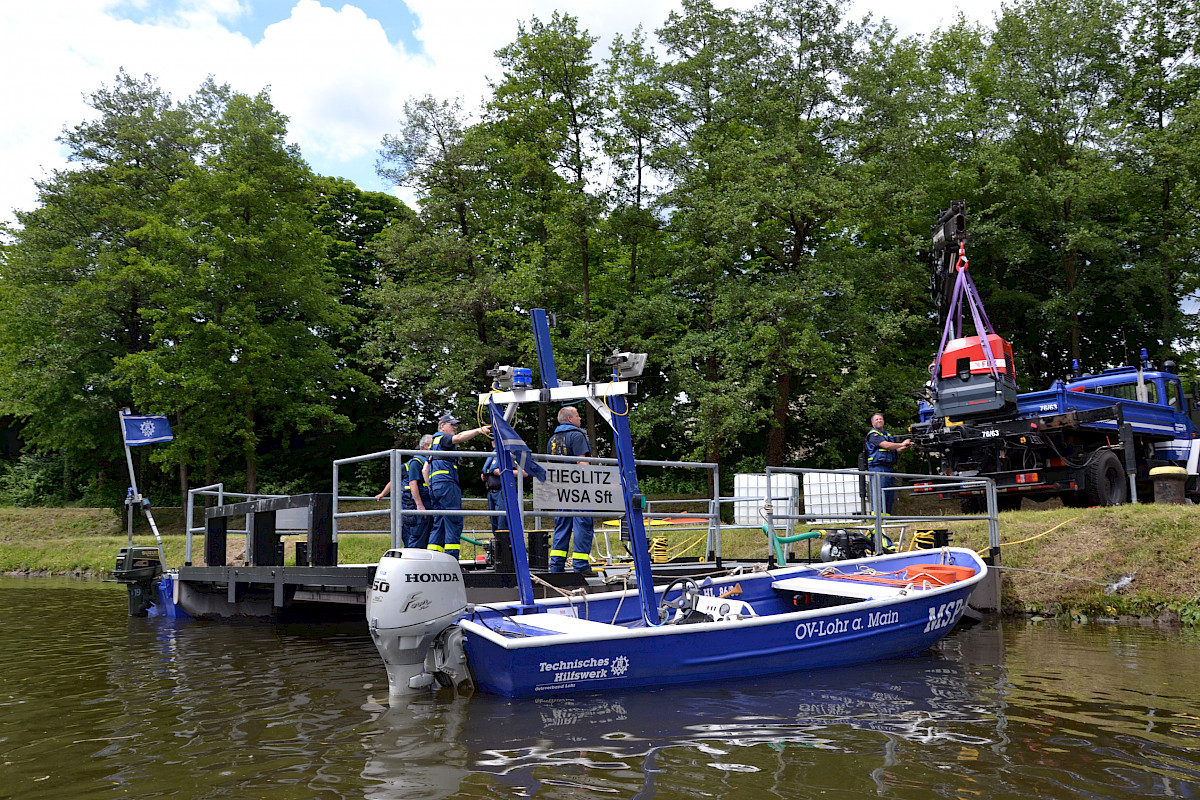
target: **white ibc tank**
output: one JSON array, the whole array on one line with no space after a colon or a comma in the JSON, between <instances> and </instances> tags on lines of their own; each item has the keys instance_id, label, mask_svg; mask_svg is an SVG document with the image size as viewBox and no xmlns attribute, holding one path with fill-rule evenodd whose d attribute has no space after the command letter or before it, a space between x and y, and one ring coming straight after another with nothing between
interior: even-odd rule
<instances>
[{"instance_id":1,"label":"white ibc tank","mask_svg":"<svg viewBox=\"0 0 1200 800\"><path fill-rule=\"evenodd\" d=\"M862 490L863 484L856 470L851 469L825 473L805 473L803 477L805 514L819 517L813 522L845 521L852 515L867 513L869 504L864 503Z\"/></svg>"},{"instance_id":2,"label":"white ibc tank","mask_svg":"<svg viewBox=\"0 0 1200 800\"><path fill-rule=\"evenodd\" d=\"M414 693L427 687L430 681L417 679L425 670L426 656L435 637L460 619L467 610L466 594L461 570L455 558L443 552L407 548L388 551L381 559L367 597L366 614L372 637L385 663L389 679L390 696Z\"/></svg>"},{"instance_id":3,"label":"white ibc tank","mask_svg":"<svg viewBox=\"0 0 1200 800\"><path fill-rule=\"evenodd\" d=\"M768 495L767 478L765 473L744 473L735 475L734 493L738 500L734 502L735 525L760 526L765 523L762 508ZM798 475L791 473L772 473L770 493L775 514L796 514L799 485ZM787 527L791 524L779 522L777 528Z\"/></svg>"}]
</instances>

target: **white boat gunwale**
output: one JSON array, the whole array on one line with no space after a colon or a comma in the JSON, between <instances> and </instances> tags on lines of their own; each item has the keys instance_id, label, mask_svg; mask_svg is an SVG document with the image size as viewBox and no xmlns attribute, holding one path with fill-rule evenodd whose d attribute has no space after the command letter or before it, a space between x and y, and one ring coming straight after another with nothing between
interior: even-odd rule
<instances>
[{"instance_id":1,"label":"white boat gunwale","mask_svg":"<svg viewBox=\"0 0 1200 800\"><path fill-rule=\"evenodd\" d=\"M907 588L873 584L861 584L816 576L830 565L815 567L807 565L768 572L726 576L713 580L712 586L735 584L740 580L771 580L772 588L781 591L794 591L785 585L787 580L808 580L825 590L820 592L807 588L799 590L841 597L854 597L847 590L858 591L863 585L884 590L880 597L866 598L835 606L786 612L724 621L712 621L686 625L665 624L651 627L643 625L632 626L546 612L522 615L516 613L520 602L481 606L521 625L528 619L531 628L538 628L536 620L558 625L565 630L546 633L543 629L526 636L505 635L470 617L464 617L458 623L468 635L477 635L507 650L512 650L604 640L612 641L662 636L694 635L702 632L797 623L817 617L826 617L922 601L976 584L984 578L987 570L977 570L973 576L940 586L924 588L913 585L913 591L901 592ZM546 609L570 607L577 611L584 610L576 598L556 598L538 603ZM969 560L982 563L974 552L960 548L943 548L948 553L965 553ZM621 592L611 592L589 597L592 603ZM551 619L547 617L574 619L582 625ZM838 568L852 567L855 561L838 562ZM780 577L799 572L814 575ZM869 562L879 564L876 557ZM512 617L504 613L512 610Z\"/></svg>"}]
</instances>

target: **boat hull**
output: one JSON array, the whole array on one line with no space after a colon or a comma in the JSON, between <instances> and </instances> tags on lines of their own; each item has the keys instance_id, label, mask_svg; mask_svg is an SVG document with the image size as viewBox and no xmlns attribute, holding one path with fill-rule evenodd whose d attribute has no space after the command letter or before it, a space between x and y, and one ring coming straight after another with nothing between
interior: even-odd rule
<instances>
[{"instance_id":1,"label":"boat hull","mask_svg":"<svg viewBox=\"0 0 1200 800\"><path fill-rule=\"evenodd\" d=\"M632 598L619 596L591 600L586 608L558 609L588 616L566 625L545 613L526 617L479 617L462 621L468 660L477 686L487 692L513 698L727 680L841 666L917 654L943 638L961 617L970 594L987 570L973 553L954 550L957 561L973 568L972 577L935 588L901 590L893 588L880 597L840 597L838 605L787 612L798 596L811 601L813 592L787 590L789 578L819 574L808 567L725 579L711 587L716 594L736 582L749 604L769 612L754 618L694 624L628 627L595 621L616 619L615 606ZM895 570L897 564L923 563L912 558L885 557L859 561Z\"/></svg>"}]
</instances>

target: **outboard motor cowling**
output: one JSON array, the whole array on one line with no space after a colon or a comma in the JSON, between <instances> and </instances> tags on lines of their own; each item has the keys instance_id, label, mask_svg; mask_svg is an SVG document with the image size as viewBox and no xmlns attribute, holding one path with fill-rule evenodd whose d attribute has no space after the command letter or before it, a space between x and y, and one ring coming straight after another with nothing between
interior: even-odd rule
<instances>
[{"instance_id":1,"label":"outboard motor cowling","mask_svg":"<svg viewBox=\"0 0 1200 800\"><path fill-rule=\"evenodd\" d=\"M157 546L133 546L120 548L113 571L114 580L127 585L129 617L145 617L155 602L155 586L163 576L162 554Z\"/></svg>"},{"instance_id":2,"label":"outboard motor cowling","mask_svg":"<svg viewBox=\"0 0 1200 800\"><path fill-rule=\"evenodd\" d=\"M366 614L372 637L385 663L389 681L389 695L393 697L407 695L426 689L432 682L432 678L424 675L427 655L436 637L459 620L468 610L462 573L456 558L448 554L430 550L405 548L387 551L381 559L367 597Z\"/></svg>"}]
</instances>

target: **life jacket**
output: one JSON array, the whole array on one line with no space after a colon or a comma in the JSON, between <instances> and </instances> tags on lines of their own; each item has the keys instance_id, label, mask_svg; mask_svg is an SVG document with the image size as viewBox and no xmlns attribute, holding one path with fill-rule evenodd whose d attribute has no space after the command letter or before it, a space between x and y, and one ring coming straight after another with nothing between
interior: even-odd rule
<instances>
[{"instance_id":1,"label":"life jacket","mask_svg":"<svg viewBox=\"0 0 1200 800\"><path fill-rule=\"evenodd\" d=\"M502 483L501 476L492 471L500 467L497 460L494 456L486 459L482 472L486 488L490 492L502 490Z\"/></svg>"},{"instance_id":2,"label":"life jacket","mask_svg":"<svg viewBox=\"0 0 1200 800\"><path fill-rule=\"evenodd\" d=\"M586 442L586 433L580 428L576 426L564 423L559 425L549 440L548 445L548 451L550 455L569 456L580 456L590 451L590 449L582 453L572 453L568 452L568 438L566 434L572 432L578 432L583 435Z\"/></svg>"},{"instance_id":3,"label":"life jacket","mask_svg":"<svg viewBox=\"0 0 1200 800\"><path fill-rule=\"evenodd\" d=\"M413 457L404 465L403 482L403 492L406 494L411 494L411 490L409 482L409 476L414 469L414 464L417 464L416 470L420 475L428 457L418 455ZM422 475L419 485L419 489L425 489L429 486Z\"/></svg>"},{"instance_id":4,"label":"life jacket","mask_svg":"<svg viewBox=\"0 0 1200 800\"><path fill-rule=\"evenodd\" d=\"M442 480L450 480L457 484L459 483L457 462L443 457L439 458L433 453L446 451L439 451L439 445L446 434L440 432L434 434L429 457L429 477L427 482L431 486L435 483Z\"/></svg>"},{"instance_id":5,"label":"life jacket","mask_svg":"<svg viewBox=\"0 0 1200 800\"><path fill-rule=\"evenodd\" d=\"M891 441L891 435L885 430L880 430L873 427L868 432L865 444L868 466L891 465L896 463L897 455L895 451L883 448L877 442ZM876 434L881 438L875 439Z\"/></svg>"}]
</instances>

